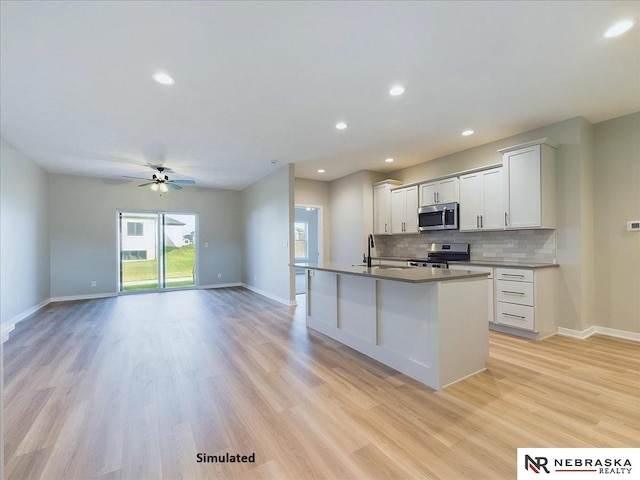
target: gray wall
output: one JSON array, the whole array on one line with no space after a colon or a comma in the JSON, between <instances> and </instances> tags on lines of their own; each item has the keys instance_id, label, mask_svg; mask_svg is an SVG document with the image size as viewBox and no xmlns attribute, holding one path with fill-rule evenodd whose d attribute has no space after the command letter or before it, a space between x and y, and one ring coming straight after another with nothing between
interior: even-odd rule
<instances>
[{"instance_id":1,"label":"gray wall","mask_svg":"<svg viewBox=\"0 0 640 480\"><path fill-rule=\"evenodd\" d=\"M293 165L287 165L243 190L242 197L244 226L243 233L242 282L250 288L283 303L291 304L295 299L294 269L288 266L294 263L293 242L294 198L294 182Z\"/></svg>"},{"instance_id":2,"label":"gray wall","mask_svg":"<svg viewBox=\"0 0 640 480\"><path fill-rule=\"evenodd\" d=\"M180 191L171 191L161 196L147 188L140 188L133 182L54 174L50 174L50 200L49 204L51 263L51 298L117 293L117 210L157 210L171 212L193 212L199 215L198 285L202 286L219 284L240 283L241 255L241 194L236 191L186 187ZM97 281L97 287L91 287L91 280ZM205 242L209 244L208 248L203 247ZM217 278L218 273L222 273L222 278Z\"/></svg>"},{"instance_id":3,"label":"gray wall","mask_svg":"<svg viewBox=\"0 0 640 480\"><path fill-rule=\"evenodd\" d=\"M626 222L630 220L640 220L640 112L604 122L595 125L595 167L594 184L595 250L595 324L601 326L640 333L640 232L626 232Z\"/></svg>"},{"instance_id":4,"label":"gray wall","mask_svg":"<svg viewBox=\"0 0 640 480\"><path fill-rule=\"evenodd\" d=\"M49 245L49 200L48 173L34 162L20 153L2 138L0 144L0 252L0 322L4 324L13 323L25 312L48 300L50 296L49 270L50 266Z\"/></svg>"},{"instance_id":5,"label":"gray wall","mask_svg":"<svg viewBox=\"0 0 640 480\"><path fill-rule=\"evenodd\" d=\"M346 264L360 263L362 259L362 253L366 251L367 236L373 232L373 193L372 184L384 178L385 174L376 173L367 171L360 171L330 182L330 199L332 211L331 224L331 243L332 247L331 262Z\"/></svg>"}]
</instances>

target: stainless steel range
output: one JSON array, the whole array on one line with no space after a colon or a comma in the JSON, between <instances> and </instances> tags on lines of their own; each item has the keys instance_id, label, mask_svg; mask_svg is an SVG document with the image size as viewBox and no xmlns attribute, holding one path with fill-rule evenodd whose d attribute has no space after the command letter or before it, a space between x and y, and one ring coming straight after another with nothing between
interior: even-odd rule
<instances>
[{"instance_id":1,"label":"stainless steel range","mask_svg":"<svg viewBox=\"0 0 640 480\"><path fill-rule=\"evenodd\" d=\"M412 259L407 262L408 266L434 268L448 268L448 261L470 261L470 247L468 243L453 243L449 244L431 243L427 250L427 258L419 259Z\"/></svg>"}]
</instances>

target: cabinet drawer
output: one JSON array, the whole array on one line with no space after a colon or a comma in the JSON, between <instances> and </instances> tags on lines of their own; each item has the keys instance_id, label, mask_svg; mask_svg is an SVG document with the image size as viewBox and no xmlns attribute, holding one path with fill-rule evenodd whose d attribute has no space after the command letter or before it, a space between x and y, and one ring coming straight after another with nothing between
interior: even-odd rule
<instances>
[{"instance_id":1,"label":"cabinet drawer","mask_svg":"<svg viewBox=\"0 0 640 480\"><path fill-rule=\"evenodd\" d=\"M533 270L504 268L496 268L496 276L498 280L508 280L524 282L533 282Z\"/></svg>"},{"instance_id":2,"label":"cabinet drawer","mask_svg":"<svg viewBox=\"0 0 640 480\"><path fill-rule=\"evenodd\" d=\"M530 306L517 305L503 302L497 302L497 316L496 321L501 324L529 330L534 330L534 308Z\"/></svg>"},{"instance_id":3,"label":"cabinet drawer","mask_svg":"<svg viewBox=\"0 0 640 480\"><path fill-rule=\"evenodd\" d=\"M533 293L533 283L507 280L497 280L497 301L523 305L534 306L533 302L534 298Z\"/></svg>"}]
</instances>

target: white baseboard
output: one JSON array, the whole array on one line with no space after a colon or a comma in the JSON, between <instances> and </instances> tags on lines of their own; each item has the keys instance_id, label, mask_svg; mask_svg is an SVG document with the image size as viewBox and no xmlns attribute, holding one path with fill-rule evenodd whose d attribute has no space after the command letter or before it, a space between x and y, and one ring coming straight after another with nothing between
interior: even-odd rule
<instances>
[{"instance_id":1,"label":"white baseboard","mask_svg":"<svg viewBox=\"0 0 640 480\"><path fill-rule=\"evenodd\" d=\"M240 283L228 283L226 284L220 284L202 285L198 286L198 289L204 290L205 289L228 288L233 287L239 287L243 285Z\"/></svg>"},{"instance_id":2,"label":"white baseboard","mask_svg":"<svg viewBox=\"0 0 640 480\"><path fill-rule=\"evenodd\" d=\"M5 324L0 324L0 344L4 343L8 340L10 332L14 330L15 328L15 323L3 323Z\"/></svg>"},{"instance_id":3,"label":"white baseboard","mask_svg":"<svg viewBox=\"0 0 640 480\"><path fill-rule=\"evenodd\" d=\"M52 302L57 302L70 301L83 300L104 298L115 297L119 295L115 293L103 293L97 294L79 295L59 297L53 297L49 300Z\"/></svg>"},{"instance_id":4,"label":"white baseboard","mask_svg":"<svg viewBox=\"0 0 640 480\"><path fill-rule=\"evenodd\" d=\"M242 283L241 286L258 294L278 302L288 306L295 306L297 302L288 300L272 294L259 289L248 284Z\"/></svg>"},{"instance_id":5,"label":"white baseboard","mask_svg":"<svg viewBox=\"0 0 640 480\"><path fill-rule=\"evenodd\" d=\"M569 329L561 327L558 327L558 334L561 335L579 339L585 339L594 334L600 334L629 340L640 341L640 333L626 331L609 328L608 327L592 326L587 329L582 331Z\"/></svg>"},{"instance_id":6,"label":"white baseboard","mask_svg":"<svg viewBox=\"0 0 640 480\"><path fill-rule=\"evenodd\" d=\"M7 341L9 337L9 333L14 330L16 324L22 320L28 317L47 305L51 302L51 299L46 299L38 304L26 310L15 316L8 321L0 325L0 332L1 344Z\"/></svg>"}]
</instances>

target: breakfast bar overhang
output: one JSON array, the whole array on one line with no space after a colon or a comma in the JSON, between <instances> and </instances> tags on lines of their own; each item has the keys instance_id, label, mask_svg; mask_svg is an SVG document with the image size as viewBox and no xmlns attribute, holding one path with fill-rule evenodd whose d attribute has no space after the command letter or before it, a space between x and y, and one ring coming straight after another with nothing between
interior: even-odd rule
<instances>
[{"instance_id":1,"label":"breakfast bar overhang","mask_svg":"<svg viewBox=\"0 0 640 480\"><path fill-rule=\"evenodd\" d=\"M434 389L438 390L472 375L485 370L488 353L488 329L486 321L488 309L486 273L429 268L413 268L350 266L326 264L297 264L304 267L307 287L306 322L308 327L318 331Z\"/></svg>"}]
</instances>

